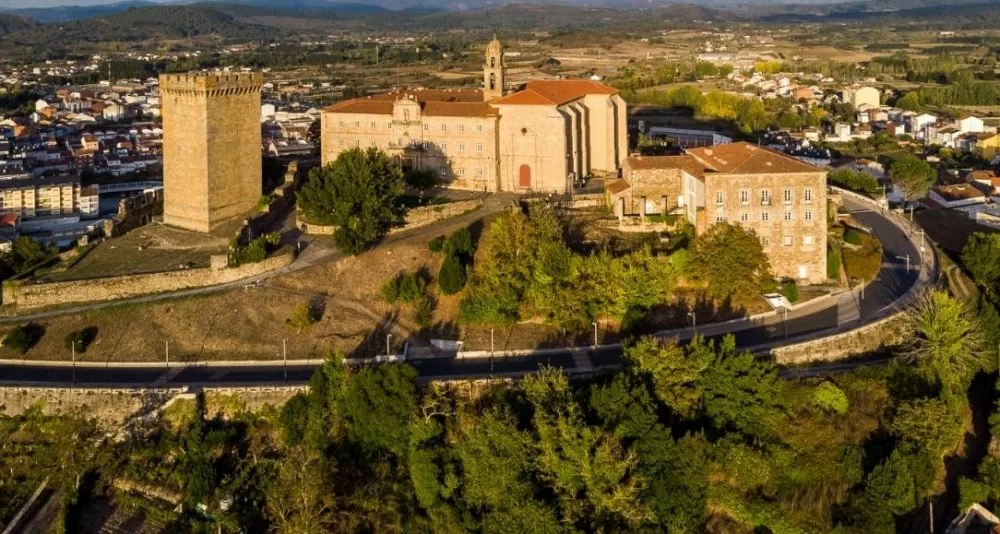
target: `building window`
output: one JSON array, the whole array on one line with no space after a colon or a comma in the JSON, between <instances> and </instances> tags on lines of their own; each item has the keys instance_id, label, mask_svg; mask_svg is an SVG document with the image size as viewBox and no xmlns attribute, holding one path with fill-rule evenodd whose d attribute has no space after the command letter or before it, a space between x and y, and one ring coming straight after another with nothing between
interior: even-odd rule
<instances>
[{"instance_id":1,"label":"building window","mask_svg":"<svg viewBox=\"0 0 1000 534\"><path fill-rule=\"evenodd\" d=\"M723 193L722 191L718 191L717 193L716 191L716 197L715 199L716 205L722 205L723 203Z\"/></svg>"},{"instance_id":2,"label":"building window","mask_svg":"<svg viewBox=\"0 0 1000 534\"><path fill-rule=\"evenodd\" d=\"M808 188L804 190L804 199L805 203L811 203L812 201L812 189Z\"/></svg>"},{"instance_id":3,"label":"building window","mask_svg":"<svg viewBox=\"0 0 1000 534\"><path fill-rule=\"evenodd\" d=\"M769 237L767 236L761 236L760 240L763 247L768 247L770 244Z\"/></svg>"},{"instance_id":4,"label":"building window","mask_svg":"<svg viewBox=\"0 0 1000 534\"><path fill-rule=\"evenodd\" d=\"M441 125L441 131L447 131L447 125L443 123Z\"/></svg>"},{"instance_id":5,"label":"building window","mask_svg":"<svg viewBox=\"0 0 1000 534\"><path fill-rule=\"evenodd\" d=\"M360 121L355 121L354 126L356 128L360 128Z\"/></svg>"},{"instance_id":6,"label":"building window","mask_svg":"<svg viewBox=\"0 0 1000 534\"><path fill-rule=\"evenodd\" d=\"M483 130L483 126L481 125L477 125L476 130L477 128L477 132L482 132Z\"/></svg>"},{"instance_id":7,"label":"building window","mask_svg":"<svg viewBox=\"0 0 1000 534\"><path fill-rule=\"evenodd\" d=\"M344 140L345 139L338 139L338 147L343 147L345 143Z\"/></svg>"},{"instance_id":8,"label":"building window","mask_svg":"<svg viewBox=\"0 0 1000 534\"><path fill-rule=\"evenodd\" d=\"M742 213L740 216L740 221L743 222L748 222L749 219L749 215L746 213Z\"/></svg>"},{"instance_id":9,"label":"building window","mask_svg":"<svg viewBox=\"0 0 1000 534\"><path fill-rule=\"evenodd\" d=\"M784 220L787 221L791 221L792 219L792 212L786 211L784 214Z\"/></svg>"},{"instance_id":10,"label":"building window","mask_svg":"<svg viewBox=\"0 0 1000 534\"><path fill-rule=\"evenodd\" d=\"M370 123L370 127L371 129L375 129L376 127L376 123L375 121L371 121Z\"/></svg>"},{"instance_id":11,"label":"building window","mask_svg":"<svg viewBox=\"0 0 1000 534\"><path fill-rule=\"evenodd\" d=\"M761 221L763 221L765 222L769 220L769 213L767 212L762 212L761 215Z\"/></svg>"},{"instance_id":12,"label":"building window","mask_svg":"<svg viewBox=\"0 0 1000 534\"><path fill-rule=\"evenodd\" d=\"M750 193L748 189L743 189L740 193L741 204L745 205L749 204Z\"/></svg>"},{"instance_id":13,"label":"building window","mask_svg":"<svg viewBox=\"0 0 1000 534\"><path fill-rule=\"evenodd\" d=\"M444 166L446 167L440 167L439 172L440 176L445 177L447 177L449 172L448 167Z\"/></svg>"},{"instance_id":14,"label":"building window","mask_svg":"<svg viewBox=\"0 0 1000 534\"><path fill-rule=\"evenodd\" d=\"M809 211L805 211L807 212L804 212L804 219L807 221L811 221L813 217L813 212Z\"/></svg>"},{"instance_id":15,"label":"building window","mask_svg":"<svg viewBox=\"0 0 1000 534\"><path fill-rule=\"evenodd\" d=\"M784 192L784 200L785 204L791 204L792 200L792 190L790 189L785 189Z\"/></svg>"},{"instance_id":16,"label":"building window","mask_svg":"<svg viewBox=\"0 0 1000 534\"><path fill-rule=\"evenodd\" d=\"M791 236L784 236L783 242L784 246L788 247L792 246L793 242L793 237Z\"/></svg>"},{"instance_id":17,"label":"building window","mask_svg":"<svg viewBox=\"0 0 1000 534\"><path fill-rule=\"evenodd\" d=\"M481 143L477 143L476 146L476 152L482 152L483 150L483 146Z\"/></svg>"},{"instance_id":18,"label":"building window","mask_svg":"<svg viewBox=\"0 0 1000 534\"><path fill-rule=\"evenodd\" d=\"M338 126L339 128L343 128L344 126L344 122L345 121L342 120L338 121Z\"/></svg>"},{"instance_id":19,"label":"building window","mask_svg":"<svg viewBox=\"0 0 1000 534\"><path fill-rule=\"evenodd\" d=\"M458 124L458 131L460 132L464 132L464 124L460 124L459 126Z\"/></svg>"},{"instance_id":20,"label":"building window","mask_svg":"<svg viewBox=\"0 0 1000 534\"><path fill-rule=\"evenodd\" d=\"M457 148L459 152L464 152L465 147L464 143L458 143L458 144Z\"/></svg>"},{"instance_id":21,"label":"building window","mask_svg":"<svg viewBox=\"0 0 1000 534\"><path fill-rule=\"evenodd\" d=\"M725 221L725 217L724 214L720 213L719 212L716 216L716 221L717 223L721 223Z\"/></svg>"},{"instance_id":22,"label":"building window","mask_svg":"<svg viewBox=\"0 0 1000 534\"><path fill-rule=\"evenodd\" d=\"M769 205L770 203L770 194L769 190L765 189L761 189L761 201L762 205Z\"/></svg>"},{"instance_id":23,"label":"building window","mask_svg":"<svg viewBox=\"0 0 1000 534\"><path fill-rule=\"evenodd\" d=\"M360 140L356 140L355 142L355 146L356 148L360 148L361 145Z\"/></svg>"},{"instance_id":24,"label":"building window","mask_svg":"<svg viewBox=\"0 0 1000 534\"><path fill-rule=\"evenodd\" d=\"M428 124L424 124L423 127L425 131L429 131L430 129L430 125Z\"/></svg>"},{"instance_id":25,"label":"building window","mask_svg":"<svg viewBox=\"0 0 1000 534\"><path fill-rule=\"evenodd\" d=\"M484 176L484 172L483 169L479 168L481 169L476 169L476 176L477 178L481 178Z\"/></svg>"},{"instance_id":26,"label":"building window","mask_svg":"<svg viewBox=\"0 0 1000 534\"><path fill-rule=\"evenodd\" d=\"M811 247L814 243L814 239L812 235L808 235L803 237L803 245L807 247Z\"/></svg>"},{"instance_id":27,"label":"building window","mask_svg":"<svg viewBox=\"0 0 1000 534\"><path fill-rule=\"evenodd\" d=\"M375 140L371 140L370 145L373 148L377 148L377 141Z\"/></svg>"},{"instance_id":28,"label":"building window","mask_svg":"<svg viewBox=\"0 0 1000 534\"><path fill-rule=\"evenodd\" d=\"M391 121L387 121L386 125L387 129L391 129L392 125L392 123Z\"/></svg>"},{"instance_id":29,"label":"building window","mask_svg":"<svg viewBox=\"0 0 1000 534\"><path fill-rule=\"evenodd\" d=\"M465 174L465 170L466 169L463 168L459 169L457 174L460 176L464 176Z\"/></svg>"}]
</instances>

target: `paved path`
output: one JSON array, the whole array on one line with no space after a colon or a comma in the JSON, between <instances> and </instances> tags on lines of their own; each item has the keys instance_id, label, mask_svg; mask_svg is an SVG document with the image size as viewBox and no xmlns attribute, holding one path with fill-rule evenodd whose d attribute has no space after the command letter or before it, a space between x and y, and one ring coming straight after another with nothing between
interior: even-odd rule
<instances>
[{"instance_id":1,"label":"paved path","mask_svg":"<svg viewBox=\"0 0 1000 534\"><path fill-rule=\"evenodd\" d=\"M905 262L897 257L910 255L915 268L920 253L900 227L878 212L870 210L857 200L845 199L845 206L863 223L870 227L883 243L884 261L878 277L865 287L863 299L858 288L834 298L820 299L784 314L771 313L759 318L699 326L698 333L710 338L733 334L740 348L784 345L853 328L891 312L900 298L907 294L918 280L917 268L907 271ZM168 370L156 363L78 365L75 370L63 362L8 362L0 364L0 385L12 386L25 385L67 387L74 384L79 387L145 387L153 384L179 386L255 386L306 382L320 361L293 361L286 366L279 362L202 362ZM545 365L560 367L573 374L621 366L621 346L609 345L593 350L578 347L521 351L491 358L487 352L471 358L445 358L410 360L424 380L523 376ZM675 336L685 341L695 332L687 328L657 333L662 336ZM853 364L835 364L817 369L841 370ZM422 231L426 235L437 235L441 230L436 226ZM458 224L463 221L452 219L451 223Z\"/></svg>"}]
</instances>

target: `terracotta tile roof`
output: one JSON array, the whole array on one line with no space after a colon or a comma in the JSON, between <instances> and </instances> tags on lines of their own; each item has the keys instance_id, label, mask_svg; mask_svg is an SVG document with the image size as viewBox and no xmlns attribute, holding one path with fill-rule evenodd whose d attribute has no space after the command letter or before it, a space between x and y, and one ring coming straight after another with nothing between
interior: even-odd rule
<instances>
[{"instance_id":1,"label":"terracotta tile roof","mask_svg":"<svg viewBox=\"0 0 1000 534\"><path fill-rule=\"evenodd\" d=\"M491 101L495 105L535 105L558 106L571 102L590 94L610 95L617 94L618 90L591 80L537 80L528 82L524 89L507 96Z\"/></svg>"},{"instance_id":2,"label":"terracotta tile roof","mask_svg":"<svg viewBox=\"0 0 1000 534\"><path fill-rule=\"evenodd\" d=\"M629 189L631 186L626 180L622 179L616 179L607 186L608 191L612 196L617 195Z\"/></svg>"},{"instance_id":3,"label":"terracotta tile roof","mask_svg":"<svg viewBox=\"0 0 1000 534\"><path fill-rule=\"evenodd\" d=\"M589 94L597 94L610 95L617 94L618 90L600 83L589 80L536 80L527 83L526 90L532 90L561 105L580 98Z\"/></svg>"},{"instance_id":4,"label":"terracotta tile roof","mask_svg":"<svg viewBox=\"0 0 1000 534\"><path fill-rule=\"evenodd\" d=\"M980 198L987 196L983 192L968 184L957 184L953 185L939 186L932 190L947 201L953 201Z\"/></svg>"},{"instance_id":5,"label":"terracotta tile roof","mask_svg":"<svg viewBox=\"0 0 1000 534\"><path fill-rule=\"evenodd\" d=\"M429 116L476 117L496 116L496 111L483 101L482 90L414 90L410 91L395 91L344 101L325 108L323 112L391 115L394 102L404 98L414 98L421 106L423 113Z\"/></svg>"},{"instance_id":6,"label":"terracotta tile roof","mask_svg":"<svg viewBox=\"0 0 1000 534\"><path fill-rule=\"evenodd\" d=\"M523 90L491 101L491 105L531 105L558 106L556 102L533 90Z\"/></svg>"},{"instance_id":7,"label":"terracotta tile roof","mask_svg":"<svg viewBox=\"0 0 1000 534\"><path fill-rule=\"evenodd\" d=\"M703 177L705 169L704 165L695 158L689 155L681 155L677 156L632 156L627 159L626 164L630 170L678 169L686 171L687 173L697 177Z\"/></svg>"},{"instance_id":8,"label":"terracotta tile roof","mask_svg":"<svg viewBox=\"0 0 1000 534\"><path fill-rule=\"evenodd\" d=\"M824 172L822 169L802 162L790 156L751 144L742 142L711 147L696 148L687 150L688 154L696 158L710 171L726 174L802 173L815 173Z\"/></svg>"}]
</instances>

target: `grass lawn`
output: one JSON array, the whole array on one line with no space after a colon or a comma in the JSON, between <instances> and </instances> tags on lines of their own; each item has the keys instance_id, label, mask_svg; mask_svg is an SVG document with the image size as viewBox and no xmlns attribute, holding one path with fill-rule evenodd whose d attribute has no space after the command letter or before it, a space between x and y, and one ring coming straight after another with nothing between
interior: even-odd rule
<instances>
[{"instance_id":1,"label":"grass lawn","mask_svg":"<svg viewBox=\"0 0 1000 534\"><path fill-rule=\"evenodd\" d=\"M880 242L872 235L861 232L861 245L850 245L845 243L842 247L843 265L848 278L852 280L872 280L878 272L882 263L882 250Z\"/></svg>"},{"instance_id":2,"label":"grass lawn","mask_svg":"<svg viewBox=\"0 0 1000 534\"><path fill-rule=\"evenodd\" d=\"M75 264L65 270L55 270L41 276L40 281L47 282L77 280L145 273L170 271L179 269L208 267L210 255L225 253L228 245L225 239L197 234L169 228L154 224L133 231L126 235L104 241Z\"/></svg>"}]
</instances>

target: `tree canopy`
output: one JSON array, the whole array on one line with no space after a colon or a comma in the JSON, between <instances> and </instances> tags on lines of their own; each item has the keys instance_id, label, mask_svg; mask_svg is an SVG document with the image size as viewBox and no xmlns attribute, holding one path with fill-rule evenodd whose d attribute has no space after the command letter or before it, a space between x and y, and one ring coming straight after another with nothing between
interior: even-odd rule
<instances>
[{"instance_id":1,"label":"tree canopy","mask_svg":"<svg viewBox=\"0 0 1000 534\"><path fill-rule=\"evenodd\" d=\"M695 276L706 283L709 294L719 300L729 300L739 303L746 302L758 295L763 284L772 278L769 260L763 249L760 241L754 232L736 224L717 223L695 239L693 270Z\"/></svg>"},{"instance_id":2,"label":"tree canopy","mask_svg":"<svg viewBox=\"0 0 1000 534\"><path fill-rule=\"evenodd\" d=\"M321 168L313 169L298 195L298 205L309 222L336 226L335 239L338 247L351 255L363 252L378 243L392 228L401 222L404 211L398 199L403 193L402 173L387 154L375 148L363 150L355 148L341 153L335 161Z\"/></svg>"},{"instance_id":3,"label":"tree canopy","mask_svg":"<svg viewBox=\"0 0 1000 534\"><path fill-rule=\"evenodd\" d=\"M889 174L893 182L904 190L904 196L907 201L915 201L925 196L935 181L936 177L934 169L926 162L914 156L907 155L899 158L892 162L889 169Z\"/></svg>"}]
</instances>

